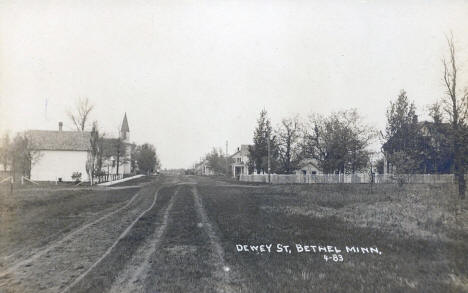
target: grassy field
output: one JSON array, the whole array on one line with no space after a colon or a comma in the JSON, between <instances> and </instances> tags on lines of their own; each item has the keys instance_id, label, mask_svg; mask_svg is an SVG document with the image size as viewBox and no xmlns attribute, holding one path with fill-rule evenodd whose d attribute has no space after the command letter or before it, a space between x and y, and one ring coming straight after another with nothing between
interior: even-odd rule
<instances>
[{"instance_id":1,"label":"grassy field","mask_svg":"<svg viewBox=\"0 0 468 293\"><path fill-rule=\"evenodd\" d=\"M0 261L0 292L468 292L468 204L457 201L455 187L451 185L382 185L348 184L278 185L246 184L221 178L160 176L136 181L129 186L118 186L113 189L40 188L19 190L12 195L4 194L0 197ZM296 245L306 246L311 251L298 251ZM345 248L355 247L360 251L348 252ZM278 244L282 245L282 251L278 252Z\"/></svg>"},{"instance_id":2,"label":"grassy field","mask_svg":"<svg viewBox=\"0 0 468 293\"><path fill-rule=\"evenodd\" d=\"M219 233L226 251L226 260L234 266L237 271L243 272L242 289L246 292L462 292L468 291L468 234L457 225L454 215L455 194L452 186L411 185L400 188L393 185L374 186L372 192L367 185L309 185L271 186L247 189L206 186L200 188L210 219L217 224ZM343 254L343 262L325 261L322 253L298 253L294 248L295 244L328 245L343 248L347 246L377 247L383 254ZM293 246L292 253L270 253L238 252L235 244L253 245L278 243Z\"/></svg>"}]
</instances>

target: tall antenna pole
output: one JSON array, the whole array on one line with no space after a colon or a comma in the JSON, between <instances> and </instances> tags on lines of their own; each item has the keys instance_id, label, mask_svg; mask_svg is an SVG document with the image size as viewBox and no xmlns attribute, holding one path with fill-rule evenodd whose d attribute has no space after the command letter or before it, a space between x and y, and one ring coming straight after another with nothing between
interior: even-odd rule
<instances>
[{"instance_id":1,"label":"tall antenna pole","mask_svg":"<svg viewBox=\"0 0 468 293\"><path fill-rule=\"evenodd\" d=\"M226 150L225 154L226 170L226 175L227 177L229 172L228 161L228 140L226 140Z\"/></svg>"}]
</instances>

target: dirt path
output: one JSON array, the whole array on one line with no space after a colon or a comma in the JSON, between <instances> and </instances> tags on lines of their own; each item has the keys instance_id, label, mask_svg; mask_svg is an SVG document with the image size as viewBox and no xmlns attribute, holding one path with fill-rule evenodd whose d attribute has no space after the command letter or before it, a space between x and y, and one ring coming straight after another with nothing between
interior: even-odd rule
<instances>
[{"instance_id":1,"label":"dirt path","mask_svg":"<svg viewBox=\"0 0 468 293\"><path fill-rule=\"evenodd\" d=\"M178 186L170 198L167 208L163 209L160 222L156 218L153 222L154 226L151 234L145 236L143 243L110 287L109 292L186 292L189 287L191 292L234 292L229 284L232 272L224 259L224 251L212 225L207 216L194 182L184 182Z\"/></svg>"},{"instance_id":2,"label":"dirt path","mask_svg":"<svg viewBox=\"0 0 468 293\"><path fill-rule=\"evenodd\" d=\"M0 274L20 261L33 257L64 238L78 230L84 225L96 221L122 207L136 194L138 190L132 189L110 190L50 191L46 189L39 192L32 192L7 196L0 196Z\"/></svg>"},{"instance_id":3,"label":"dirt path","mask_svg":"<svg viewBox=\"0 0 468 293\"><path fill-rule=\"evenodd\" d=\"M5 292L37 292L43 290L50 292L60 291L89 268L99 257L103 255L110 244L121 235L150 204L153 199L151 187L134 195L125 205L106 214L93 221L82 226L58 241L52 243L40 250L36 251L28 257L3 270L0 276L0 289L5 288Z\"/></svg>"},{"instance_id":4,"label":"dirt path","mask_svg":"<svg viewBox=\"0 0 468 293\"><path fill-rule=\"evenodd\" d=\"M153 201L125 230L93 263L87 264L86 268L60 289L60 292L186 292L188 287L193 292L236 292L231 285L231 276L233 272L224 259L224 250L216 233L217 228L211 223L203 206L202 198L198 193L195 182L182 182L161 188L159 196L155 196Z\"/></svg>"},{"instance_id":5,"label":"dirt path","mask_svg":"<svg viewBox=\"0 0 468 293\"><path fill-rule=\"evenodd\" d=\"M36 249L32 254L25 258L16 261L6 269L0 273L0 278L17 270L19 267L24 266L37 259L54 249L67 242L73 241L75 237L79 234L84 232L91 227L101 222L119 212L129 207L135 200L139 195L137 192L129 201L122 206L102 216L95 220L80 227L67 235L61 239L53 242L46 246L40 249ZM22 250L14 253L5 257L5 259L9 259L22 251L27 250L27 248L23 248Z\"/></svg>"},{"instance_id":6,"label":"dirt path","mask_svg":"<svg viewBox=\"0 0 468 293\"><path fill-rule=\"evenodd\" d=\"M17 198L17 208L12 212L6 204L1 212L12 217L11 224L22 220L12 232L6 227L12 238L0 242L0 257L11 255L7 266L0 264L0 292L71 292L75 293L132 292L324 292L328 291L343 292L466 292L466 256L468 250L465 233L456 241L447 242L437 239L403 238L373 227L358 227L331 216L322 216L327 211L316 207L334 207L338 200L331 200L336 191L327 191L325 203L309 200L309 196L269 186L251 188L235 188L229 184L219 184L211 178L180 176L152 182L137 193L116 190L109 194L80 192L56 195L48 193L40 194L33 198ZM378 247L383 255L345 253L343 262L326 262L321 254L287 253L257 253L236 251L237 244L264 244L318 243L324 245ZM17 231L28 233L35 229L26 227L38 223L41 230L32 237L24 237L27 241L22 258L11 254L22 240ZM316 212L313 216L285 212L282 207L301 206L306 210ZM68 215L77 218L67 235L53 236L58 231L66 228ZM313 189L314 195L321 195L322 191ZM55 221L64 223L52 227ZM348 207L354 204L352 200L348 200ZM62 213L51 212L62 208ZM54 239L38 243L50 237ZM382 201L375 201L375 207ZM393 203L395 209L399 203Z\"/></svg>"},{"instance_id":7,"label":"dirt path","mask_svg":"<svg viewBox=\"0 0 468 293\"><path fill-rule=\"evenodd\" d=\"M70 284L62 290L63 293L67 292L77 284L91 272L95 267L101 263L103 259L107 257L121 240L126 236L137 222L148 212L155 206L158 197L159 189L154 193L154 198L150 206L142 212L132 221L130 225L125 228L125 229L106 251L84 272L80 275Z\"/></svg>"},{"instance_id":8,"label":"dirt path","mask_svg":"<svg viewBox=\"0 0 468 293\"><path fill-rule=\"evenodd\" d=\"M144 290L143 286L144 286L143 282L147 277L150 271L151 264L150 261L152 254L154 254L159 247L163 235L166 229L168 220L169 214L172 209L173 204L179 190L179 188L177 188L168 205L163 212L163 216L162 223L158 226L156 228L152 234L146 238L143 244L136 252L123 271L114 282L110 292L140 292Z\"/></svg>"},{"instance_id":9,"label":"dirt path","mask_svg":"<svg viewBox=\"0 0 468 293\"><path fill-rule=\"evenodd\" d=\"M235 272L231 272L231 267L227 264L224 257L225 253L220 241L220 240L216 234L215 229L211 223L208 218L201 199L196 186L192 186L192 193L194 197L195 206L198 216L202 221L198 224L203 227L209 238L211 247L213 248L214 253L213 258L215 265L217 269L213 272L220 281L220 286L218 289L219 292L236 292L229 285L231 282L231 277Z\"/></svg>"}]
</instances>

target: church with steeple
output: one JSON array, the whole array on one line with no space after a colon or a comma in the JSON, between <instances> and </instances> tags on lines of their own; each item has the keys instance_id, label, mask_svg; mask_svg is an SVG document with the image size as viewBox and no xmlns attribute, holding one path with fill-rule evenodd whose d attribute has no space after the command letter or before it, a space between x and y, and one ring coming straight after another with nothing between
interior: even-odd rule
<instances>
[{"instance_id":1,"label":"church with steeple","mask_svg":"<svg viewBox=\"0 0 468 293\"><path fill-rule=\"evenodd\" d=\"M106 158L102 163L101 170L103 174L118 175L125 177L131 173L131 163L130 159L131 153L130 130L128 120L125 112L120 129L119 136L115 138L104 138L104 152L107 153Z\"/></svg>"},{"instance_id":2,"label":"church with steeple","mask_svg":"<svg viewBox=\"0 0 468 293\"><path fill-rule=\"evenodd\" d=\"M35 159L30 167L29 174L23 174L34 181L53 181L57 182L68 181L90 181L90 174L88 166L90 157L91 143L91 133L88 131L69 131L63 129L64 123L59 121L57 130L28 130L23 133L28 139L33 147L31 150L35 155ZM95 172L95 180L101 180L104 176L106 180L114 180L131 175L132 170L130 158L132 145L130 141L130 130L126 112L122 121L119 134L114 137L105 137L100 145L101 153L96 159L94 167L100 171L97 176Z\"/></svg>"},{"instance_id":3,"label":"church with steeple","mask_svg":"<svg viewBox=\"0 0 468 293\"><path fill-rule=\"evenodd\" d=\"M130 132L127 117L126 112L124 115L123 121L121 126L120 135L123 140L127 142L129 142L130 134Z\"/></svg>"},{"instance_id":4,"label":"church with steeple","mask_svg":"<svg viewBox=\"0 0 468 293\"><path fill-rule=\"evenodd\" d=\"M131 152L130 135L130 131L129 127L126 113L125 112L121 127L120 134L120 139L121 139L124 146L124 158L122 166L122 174L126 175L131 173L131 165L130 158Z\"/></svg>"}]
</instances>

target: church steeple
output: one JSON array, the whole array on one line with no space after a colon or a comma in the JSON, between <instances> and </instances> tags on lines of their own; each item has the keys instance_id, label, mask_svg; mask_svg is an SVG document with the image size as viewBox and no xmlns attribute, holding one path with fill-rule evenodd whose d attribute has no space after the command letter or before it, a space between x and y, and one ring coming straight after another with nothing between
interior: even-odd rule
<instances>
[{"instance_id":1,"label":"church steeple","mask_svg":"<svg viewBox=\"0 0 468 293\"><path fill-rule=\"evenodd\" d=\"M121 138L124 140L129 140L129 131L130 133L127 117L125 112L121 128Z\"/></svg>"}]
</instances>

